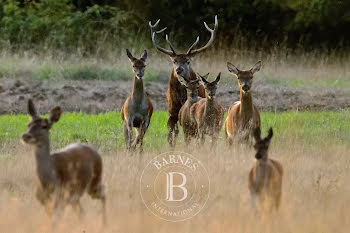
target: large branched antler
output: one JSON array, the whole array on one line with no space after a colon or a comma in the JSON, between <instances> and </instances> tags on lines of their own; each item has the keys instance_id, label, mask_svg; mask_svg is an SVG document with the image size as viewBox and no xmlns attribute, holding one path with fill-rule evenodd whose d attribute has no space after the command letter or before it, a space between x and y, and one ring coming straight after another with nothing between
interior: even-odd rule
<instances>
[{"instance_id":1,"label":"large branched antler","mask_svg":"<svg viewBox=\"0 0 350 233\"><path fill-rule=\"evenodd\" d=\"M215 17L215 24L214 29L209 28L205 21L204 24L204 25L206 28L211 34L211 36L209 40L206 45L198 49L193 50L194 46L195 47L199 41L199 35L196 40L188 50L187 53L187 55L192 55L192 56L197 54L207 49L213 42L215 38L218 27L218 25L217 14Z\"/></svg>"},{"instance_id":2,"label":"large branched antler","mask_svg":"<svg viewBox=\"0 0 350 233\"><path fill-rule=\"evenodd\" d=\"M215 38L218 27L218 25L217 14L215 17L215 24L214 29L209 28L209 27L205 21L204 25L209 32L211 33L211 37L207 43L206 45L201 48L193 50L194 47L198 44L199 40L199 35L196 39L196 40L188 50L186 54L186 55L191 56L195 55L207 49L213 42ZM161 47L157 45L155 39L155 35L160 33L167 29L167 27L157 31L155 29L158 25L160 21L160 19L159 19L152 25L151 21L149 21L149 25L151 30L151 36L153 44L158 50L170 56L175 56L177 55L173 46L169 40L167 33L166 35L166 40L171 50L166 49Z\"/></svg>"},{"instance_id":3,"label":"large branched antler","mask_svg":"<svg viewBox=\"0 0 350 233\"><path fill-rule=\"evenodd\" d=\"M164 28L160 30L156 31L155 29L158 25L160 21L160 19L158 19L155 24L152 25L151 21L149 21L149 25L151 30L151 36L153 45L160 51L170 56L176 56L176 53L174 48L168 38L168 36L166 33L166 40L169 45L171 49L171 50L166 49L161 47L157 45L155 39L155 35L160 33L167 29L167 27Z\"/></svg>"}]
</instances>

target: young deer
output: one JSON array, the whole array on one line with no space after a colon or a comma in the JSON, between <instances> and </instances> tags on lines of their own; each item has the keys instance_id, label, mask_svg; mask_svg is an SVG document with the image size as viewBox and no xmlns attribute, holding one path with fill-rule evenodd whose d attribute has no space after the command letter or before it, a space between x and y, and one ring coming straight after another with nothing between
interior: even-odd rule
<instances>
[{"instance_id":1,"label":"young deer","mask_svg":"<svg viewBox=\"0 0 350 233\"><path fill-rule=\"evenodd\" d=\"M180 124L183 128L184 136L184 140L187 146L190 142L192 137L196 137L197 135L197 126L195 121L193 121L190 115L190 109L192 105L196 103L199 99L198 94L198 90L200 86L202 84L200 79L192 80L188 80L185 78L181 78L180 80L183 85L187 88L187 99L186 101L181 108L178 115L179 120Z\"/></svg>"},{"instance_id":2,"label":"young deer","mask_svg":"<svg viewBox=\"0 0 350 233\"><path fill-rule=\"evenodd\" d=\"M224 111L221 105L217 102L215 98L217 86L220 80L221 73L219 73L215 81L211 82L207 81L205 76L198 75L204 84L205 89L206 93L206 97L200 100L191 107L191 115L192 119L196 122L199 136L201 139L202 144L204 144L206 134L212 137L212 147L215 146L218 135L222 127L223 123Z\"/></svg>"},{"instance_id":3,"label":"young deer","mask_svg":"<svg viewBox=\"0 0 350 233\"><path fill-rule=\"evenodd\" d=\"M226 137L230 146L232 144L235 138L239 142L250 142L254 132L254 128L260 128L260 114L258 109L253 103L252 96L250 90L252 86L253 77L254 73L260 70L261 65L261 61L258 61L252 68L248 70L240 70L232 64L228 62L227 65L229 71L235 74L238 80L238 85L240 89L240 101L236 102L229 108L227 116L225 123L225 129Z\"/></svg>"},{"instance_id":4,"label":"young deer","mask_svg":"<svg viewBox=\"0 0 350 233\"><path fill-rule=\"evenodd\" d=\"M139 143L140 145L140 152L144 151L143 150L143 138L150 123L151 118L153 111L153 106L144 89L143 79L145 67L145 63L147 56L147 52L145 49L142 53L140 59L135 58L127 48L126 51L127 55L132 63L134 75L133 86L131 93L124 103L121 109L121 116L124 123L124 136L127 150L134 150ZM136 129L136 137L133 141L133 127L137 128Z\"/></svg>"},{"instance_id":5,"label":"young deer","mask_svg":"<svg viewBox=\"0 0 350 233\"><path fill-rule=\"evenodd\" d=\"M260 203L264 205L270 209L273 208L278 209L280 204L281 197L282 191L281 192L282 187L283 167L278 161L274 160L268 158L268 150L271 139L273 135L273 131L272 128L269 129L267 138L261 139L261 133L260 128L256 128L254 135L256 141L254 147L256 151L255 157L257 160L252 168L249 173L248 182L248 186L253 200L255 203L256 198L259 198Z\"/></svg>"},{"instance_id":6,"label":"young deer","mask_svg":"<svg viewBox=\"0 0 350 233\"><path fill-rule=\"evenodd\" d=\"M39 201L46 209L49 214L61 214L67 204L71 204L76 211L81 215L82 209L80 202L80 197L86 192L94 199L98 199L102 201L103 215L103 220L105 223L105 201L106 199L102 182L102 160L100 155L93 149L87 145L79 144L73 144L58 152L50 154L50 142L49 133L53 124L59 121L61 114L61 108L57 107L53 108L48 119L40 117L37 113L32 100L28 100L28 112L31 118L27 132L22 135L22 142L34 146L36 162L37 173L39 180L39 184L36 192L36 196Z\"/></svg>"},{"instance_id":7,"label":"young deer","mask_svg":"<svg viewBox=\"0 0 350 233\"><path fill-rule=\"evenodd\" d=\"M213 42L215 38L218 26L217 16L215 16L215 24L214 29L210 29L204 21L205 28L212 34L210 38L206 45L198 49L193 49L199 41L199 36L186 53L182 54L176 53L174 48L170 42L166 34L166 40L171 50L165 49L157 45L155 39L155 34L162 32L167 28L157 31L155 29L159 23L160 19L153 25L149 21L149 25L151 29L151 33L152 41L155 47L160 51L165 54L169 55L173 63L173 68L170 76L169 81L167 92L167 100L169 116L167 125L168 129L168 135L167 139L170 146L174 147L176 143L176 139L179 131L177 126L178 118L178 114L180 109L185 102L187 97L186 88L182 86L178 79L180 77L186 78L188 80L196 80L197 78L196 74L193 70L191 66L192 59L198 54L206 50ZM205 91L203 86L199 87L198 96L205 98Z\"/></svg>"}]
</instances>

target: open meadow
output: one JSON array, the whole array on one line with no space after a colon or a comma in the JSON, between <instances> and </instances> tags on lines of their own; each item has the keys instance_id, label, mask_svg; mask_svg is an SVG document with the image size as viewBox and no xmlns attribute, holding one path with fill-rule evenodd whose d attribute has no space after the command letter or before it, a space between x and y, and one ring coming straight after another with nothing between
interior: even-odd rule
<instances>
[{"instance_id":1,"label":"open meadow","mask_svg":"<svg viewBox=\"0 0 350 233\"><path fill-rule=\"evenodd\" d=\"M350 0L290 0L286 1L264 0L190 0L186 1L164 0L0 0L0 233L278 233L350 233ZM203 145L197 141L206 133L219 138L213 148L208 135ZM143 145L143 153L134 150L138 144Z\"/></svg>"},{"instance_id":2,"label":"open meadow","mask_svg":"<svg viewBox=\"0 0 350 233\"><path fill-rule=\"evenodd\" d=\"M255 215L252 209L247 184L248 172L255 160L253 149L242 146L229 149L224 142L223 131L220 137L217 149L211 152L208 147L198 148L194 143L188 148L184 148L181 134L176 149L189 152L203 162L208 172L211 184L210 196L206 205L198 215L189 220L178 223L163 221L152 215L143 204L139 193L140 177L142 170L153 157L168 150L166 139L167 112L155 112L148 132L145 137L145 153L141 156L137 154L132 156L125 152L120 114L115 112L93 115L78 113L65 113L60 121L51 129L52 146L54 150L61 148L71 142L79 142L91 144L100 151L103 157L104 169L103 181L106 186L107 204L107 226L102 230L99 204L85 196L82 201L87 214L81 223L69 207L62 221L53 229L49 219L35 197L34 186L36 182L34 155L30 148L21 144L19 138L24 131L28 122L28 115L0 115L0 207L0 228L2 232L87 232L217 232L289 232L293 233L306 232L347 232L350 227L350 180L349 158L350 142L350 112L346 110L334 112L296 112L270 113L266 112L262 114L263 135L266 135L267 127L272 126L275 133L270 150L270 157L278 160L283 164L285 172L283 185L282 204L278 215L270 217Z\"/></svg>"}]
</instances>

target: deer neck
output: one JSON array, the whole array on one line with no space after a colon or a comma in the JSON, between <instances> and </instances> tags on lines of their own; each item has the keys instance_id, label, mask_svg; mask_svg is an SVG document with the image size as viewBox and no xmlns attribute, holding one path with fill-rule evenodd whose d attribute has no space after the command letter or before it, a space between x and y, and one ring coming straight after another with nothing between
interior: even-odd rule
<instances>
[{"instance_id":1,"label":"deer neck","mask_svg":"<svg viewBox=\"0 0 350 233\"><path fill-rule=\"evenodd\" d=\"M262 181L260 182L265 182L266 177L267 179L268 171L268 161L265 159L261 159L257 161L256 173L255 175L257 180Z\"/></svg>"},{"instance_id":2,"label":"deer neck","mask_svg":"<svg viewBox=\"0 0 350 233\"><path fill-rule=\"evenodd\" d=\"M51 155L50 154L50 147L49 138L45 139L43 143L35 147L35 151L36 165L38 177L41 184L44 189L47 189L54 186L56 182L56 176L54 170L54 168Z\"/></svg>"},{"instance_id":3,"label":"deer neck","mask_svg":"<svg viewBox=\"0 0 350 233\"><path fill-rule=\"evenodd\" d=\"M132 94L131 94L133 101L137 103L141 103L143 101L144 97L144 88L143 81L142 79L138 79L135 75L134 79L133 84Z\"/></svg>"},{"instance_id":4,"label":"deer neck","mask_svg":"<svg viewBox=\"0 0 350 233\"><path fill-rule=\"evenodd\" d=\"M205 115L210 116L214 114L214 105L215 101L214 98L208 98L207 96L205 106Z\"/></svg>"},{"instance_id":5,"label":"deer neck","mask_svg":"<svg viewBox=\"0 0 350 233\"><path fill-rule=\"evenodd\" d=\"M253 113L253 102L252 97L250 92L243 92L241 89L240 91L240 102L241 100L240 109L240 115L244 118L249 120L251 117Z\"/></svg>"}]
</instances>

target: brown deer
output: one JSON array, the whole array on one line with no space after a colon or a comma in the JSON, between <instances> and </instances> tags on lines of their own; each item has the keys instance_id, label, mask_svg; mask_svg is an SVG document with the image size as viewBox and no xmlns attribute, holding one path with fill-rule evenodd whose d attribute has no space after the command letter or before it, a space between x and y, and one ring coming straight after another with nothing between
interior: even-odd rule
<instances>
[{"instance_id":1,"label":"brown deer","mask_svg":"<svg viewBox=\"0 0 350 233\"><path fill-rule=\"evenodd\" d=\"M124 136L127 150L131 151L135 149L138 143L140 145L140 152L143 152L143 138L147 130L150 123L151 118L153 111L153 106L144 89L143 79L145 68L145 64L147 57L147 52L145 49L142 53L140 59L135 58L127 48L126 50L127 56L128 56L133 67L134 77L133 83L133 87L131 93L124 103L121 109L121 116L124 123ZM136 128L136 137L133 141L133 127Z\"/></svg>"},{"instance_id":2,"label":"brown deer","mask_svg":"<svg viewBox=\"0 0 350 233\"><path fill-rule=\"evenodd\" d=\"M254 73L260 70L261 65L261 61L258 61L252 68L248 70L240 70L232 64L228 62L227 65L229 71L235 74L238 80L238 85L240 89L240 101L236 102L229 108L227 116L225 123L225 132L229 145L233 145L232 144L235 138L239 143L244 142L251 142L252 137L254 133L254 128L260 128L260 114L258 109L253 103L252 95L250 90L252 86L253 78Z\"/></svg>"},{"instance_id":3,"label":"brown deer","mask_svg":"<svg viewBox=\"0 0 350 233\"><path fill-rule=\"evenodd\" d=\"M206 93L206 97L200 100L191 107L191 116L194 122L196 122L197 127L199 136L202 144L204 144L205 139L205 135L211 136L212 140L212 147L214 147L216 143L218 135L222 127L223 123L224 111L221 105L217 102L215 98L217 86L220 80L221 73L219 73L215 81L209 83L205 77L209 75L204 76L198 75L204 84L205 89Z\"/></svg>"},{"instance_id":4,"label":"brown deer","mask_svg":"<svg viewBox=\"0 0 350 233\"><path fill-rule=\"evenodd\" d=\"M200 79L192 80L188 80L185 78L181 78L180 81L187 89L187 99L179 111L179 113L178 117L180 125L183 127L184 137L185 144L188 145L190 142L192 137L197 137L197 126L195 121L191 118L190 113L191 106L196 103L199 99L198 94L198 90L199 88L202 84Z\"/></svg>"},{"instance_id":5,"label":"brown deer","mask_svg":"<svg viewBox=\"0 0 350 233\"><path fill-rule=\"evenodd\" d=\"M261 139L261 132L260 128L256 128L254 135L255 141L254 147L256 151L255 158L257 160L252 168L249 173L248 181L248 185L252 198L254 204L258 197L260 203L265 207L266 207L270 210L274 208L277 210L280 205L282 191L282 187L283 167L278 161L274 160L268 158L268 150L273 133L272 127L269 129L267 138Z\"/></svg>"},{"instance_id":6,"label":"brown deer","mask_svg":"<svg viewBox=\"0 0 350 233\"><path fill-rule=\"evenodd\" d=\"M49 133L53 124L59 121L61 114L61 107L56 107L51 110L49 118L42 118L38 115L32 100L28 100L28 112L31 118L27 132L22 135L22 142L34 146L36 162L37 173L39 180L39 184L37 188L36 196L39 201L46 209L49 214L61 214L67 204L71 204L73 208L81 215L82 209L80 202L80 197L86 192L94 199L98 199L102 201L103 215L103 220L105 223L105 201L106 199L102 182L102 160L100 155L93 149L87 145L79 144L73 144L68 146L62 150L54 153L50 153L50 140Z\"/></svg>"},{"instance_id":7,"label":"brown deer","mask_svg":"<svg viewBox=\"0 0 350 233\"><path fill-rule=\"evenodd\" d=\"M204 21L205 28L212 34L210 38L206 45L198 49L193 49L199 41L199 36L186 53L182 54L176 53L174 47L170 42L166 34L166 40L170 48L170 50L161 47L157 45L155 39L155 35L165 30L166 28L155 32L155 29L159 23L160 19L153 25L149 21L149 25L151 29L151 33L152 41L155 47L160 51L165 54L169 55L173 63L173 68L170 76L169 81L167 92L167 100L169 116L167 125L168 129L168 135L167 139L170 146L174 147L176 143L176 139L179 131L177 126L178 118L178 114L180 109L186 100L187 96L186 88L182 86L178 79L179 77L183 77L189 80L193 80L197 79L196 73L193 70L191 66L192 59L198 54L206 50L213 42L215 38L218 26L217 16L215 16L215 24L214 29L210 29ZM203 86L199 87L198 96L205 98L205 91Z\"/></svg>"}]
</instances>

